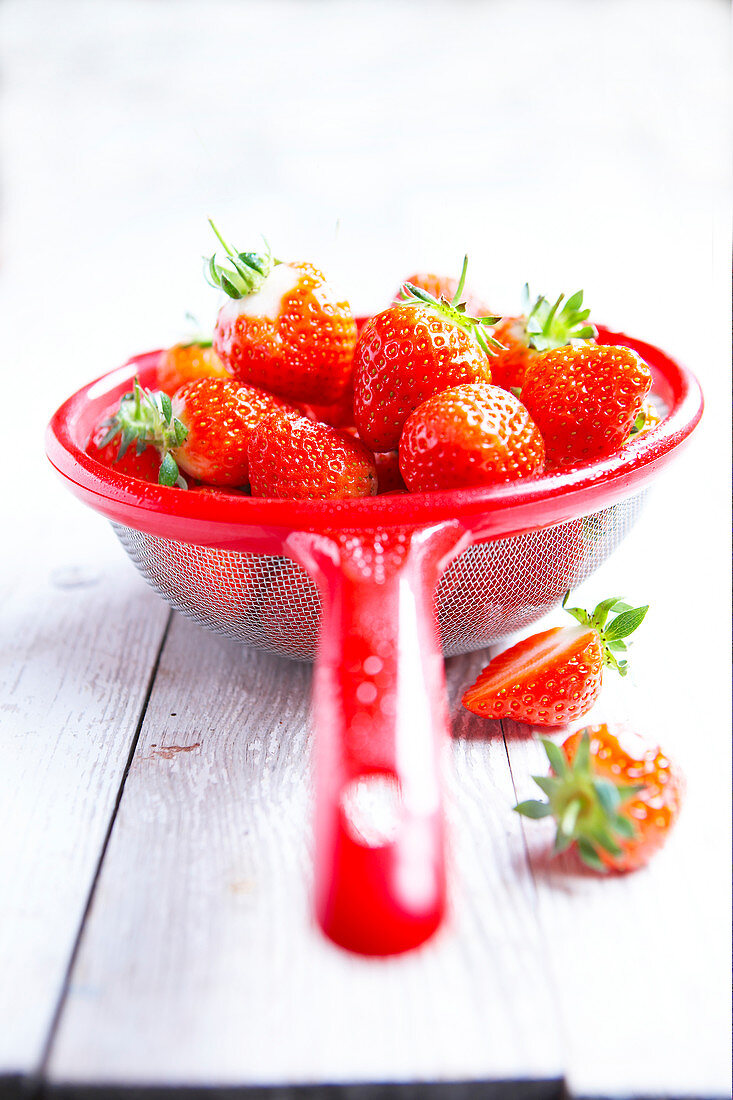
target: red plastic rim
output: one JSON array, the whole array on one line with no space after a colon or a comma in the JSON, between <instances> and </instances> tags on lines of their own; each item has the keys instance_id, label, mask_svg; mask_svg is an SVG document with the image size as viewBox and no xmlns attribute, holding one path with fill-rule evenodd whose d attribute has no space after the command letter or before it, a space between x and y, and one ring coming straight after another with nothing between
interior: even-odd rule
<instances>
[{"instance_id":1,"label":"red plastic rim","mask_svg":"<svg viewBox=\"0 0 733 1100\"><path fill-rule=\"evenodd\" d=\"M47 457L78 497L113 521L155 535L203 545L274 552L292 530L365 530L383 527L422 527L458 517L476 538L506 537L596 511L641 490L686 440L700 419L704 405L699 384L688 370L655 346L601 327L599 342L625 345L637 351L653 370L654 390L669 410L659 425L607 459L573 469L498 486L340 501L302 501L262 499L243 496L192 493L135 480L99 463L84 451L93 429L138 373L143 384L154 386L159 351L145 353L80 389L55 412L46 431Z\"/></svg>"}]
</instances>

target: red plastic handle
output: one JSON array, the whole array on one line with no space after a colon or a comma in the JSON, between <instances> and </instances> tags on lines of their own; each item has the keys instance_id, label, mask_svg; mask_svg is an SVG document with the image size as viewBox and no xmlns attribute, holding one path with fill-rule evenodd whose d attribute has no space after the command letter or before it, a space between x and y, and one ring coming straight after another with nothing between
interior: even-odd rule
<instances>
[{"instance_id":1,"label":"red plastic handle","mask_svg":"<svg viewBox=\"0 0 733 1100\"><path fill-rule=\"evenodd\" d=\"M463 527L453 521L416 531L380 530L371 533L293 534L287 542L287 551L308 570L320 586L324 606L314 683L315 763L315 902L318 921L328 937L345 948L367 955L386 955L406 951L424 942L440 926L446 903L445 843L441 776L447 733L443 664L433 604L433 590L446 564L469 542Z\"/></svg>"}]
</instances>

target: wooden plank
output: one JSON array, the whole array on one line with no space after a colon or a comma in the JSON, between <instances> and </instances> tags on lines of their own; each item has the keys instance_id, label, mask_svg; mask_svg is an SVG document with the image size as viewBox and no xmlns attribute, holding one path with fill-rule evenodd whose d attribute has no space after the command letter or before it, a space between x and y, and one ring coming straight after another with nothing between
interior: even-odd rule
<instances>
[{"instance_id":1,"label":"wooden plank","mask_svg":"<svg viewBox=\"0 0 733 1100\"><path fill-rule=\"evenodd\" d=\"M667 846L644 871L603 877L581 870L572 853L552 861L547 853L553 826L548 821L523 823L537 890L539 914L568 1050L568 1086L574 1095L730 1096L730 995L728 967L730 928L729 714L728 657L722 641L729 631L729 610L718 588L721 575L715 560L725 549L728 534L716 531L726 516L704 517L705 502L694 494L699 458L691 454L652 494L646 514L623 547L599 575L574 594L581 606L615 592L652 604L632 651L633 677L626 681L608 676L598 705L579 725L597 721L626 721L665 746L687 775L687 794L680 821ZM530 775L548 773L546 756L528 727L505 721L504 727L518 799L541 796ZM706 627L699 646L686 644L687 619L678 594L682 571L699 553L699 533L704 523L712 544L708 571L697 569L694 598ZM687 523L675 526L674 543L667 537L678 500L685 500ZM661 553L649 553L649 529L657 531ZM701 697L689 685L706 683Z\"/></svg>"},{"instance_id":2,"label":"wooden plank","mask_svg":"<svg viewBox=\"0 0 733 1100\"><path fill-rule=\"evenodd\" d=\"M169 612L132 572L108 526L72 501L60 486L35 479L33 465L23 488L39 506L37 514L24 521L24 539L9 547L2 579L0 698L0 938L0 1075L32 1074L38 1069L72 954Z\"/></svg>"},{"instance_id":3,"label":"wooden plank","mask_svg":"<svg viewBox=\"0 0 733 1100\"><path fill-rule=\"evenodd\" d=\"M481 738L464 738L465 713L456 714L455 772L449 785L455 871L454 910L448 928L425 950L394 960L363 960L332 947L312 926L309 902L309 793L307 720L310 667L245 650L176 618L168 640L75 968L48 1069L51 1084L107 1083L284 1085L330 1082L501 1079L559 1079L561 1060L552 1004L541 966L532 883L525 864L519 822L511 812L511 785L505 749L497 728ZM478 671L481 655L449 661L454 711L459 688Z\"/></svg>"}]
</instances>

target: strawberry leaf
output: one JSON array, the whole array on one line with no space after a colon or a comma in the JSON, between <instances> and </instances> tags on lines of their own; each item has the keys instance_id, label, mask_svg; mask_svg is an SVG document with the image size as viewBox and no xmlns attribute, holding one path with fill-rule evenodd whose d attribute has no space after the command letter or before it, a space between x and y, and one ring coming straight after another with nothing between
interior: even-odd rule
<instances>
[{"instance_id":1,"label":"strawberry leaf","mask_svg":"<svg viewBox=\"0 0 733 1100\"><path fill-rule=\"evenodd\" d=\"M568 765L565 757L560 748L553 742L547 738L540 738L541 742L544 746L547 757L553 770L558 777L562 777L566 775L568 771Z\"/></svg>"},{"instance_id":2,"label":"strawberry leaf","mask_svg":"<svg viewBox=\"0 0 733 1100\"><path fill-rule=\"evenodd\" d=\"M604 631L606 639L614 640L627 637L636 630L643 620L648 610L648 604L643 607L636 608L620 613Z\"/></svg>"},{"instance_id":3,"label":"strawberry leaf","mask_svg":"<svg viewBox=\"0 0 733 1100\"><path fill-rule=\"evenodd\" d=\"M538 800L527 800L514 806L514 810L521 815L533 819L540 819L552 814L552 809L549 803L545 803Z\"/></svg>"},{"instance_id":4,"label":"strawberry leaf","mask_svg":"<svg viewBox=\"0 0 733 1100\"><path fill-rule=\"evenodd\" d=\"M578 838L578 847L579 853L584 863L592 869L598 872L606 874L608 870L601 860L592 844L585 838Z\"/></svg>"}]
</instances>

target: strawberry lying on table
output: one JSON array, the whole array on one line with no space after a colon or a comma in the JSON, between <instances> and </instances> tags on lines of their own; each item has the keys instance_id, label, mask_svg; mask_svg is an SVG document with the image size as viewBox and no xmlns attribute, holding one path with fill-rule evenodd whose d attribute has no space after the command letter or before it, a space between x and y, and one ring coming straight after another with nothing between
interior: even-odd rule
<instances>
[{"instance_id":1,"label":"strawberry lying on table","mask_svg":"<svg viewBox=\"0 0 733 1100\"><path fill-rule=\"evenodd\" d=\"M631 608L616 597L600 602L591 614L580 608L567 609L579 625L551 628L528 637L497 656L483 670L476 681L463 695L463 705L477 715L492 718L508 717L535 725L551 726L564 725L581 717L591 709L600 692L604 667L613 668L623 676L627 674L627 661L616 656L629 648L626 639L641 625L649 606Z\"/></svg>"},{"instance_id":2,"label":"strawberry lying on table","mask_svg":"<svg viewBox=\"0 0 733 1100\"><path fill-rule=\"evenodd\" d=\"M549 801L527 800L514 807L517 812L531 819L553 816L557 823L554 851L559 853L574 845L584 863L595 871L630 871L645 865L664 843L679 814L684 788L683 775L658 745L647 744L638 733L597 725L571 734L561 747L543 738L543 742L552 770L552 776L533 778Z\"/></svg>"}]
</instances>

